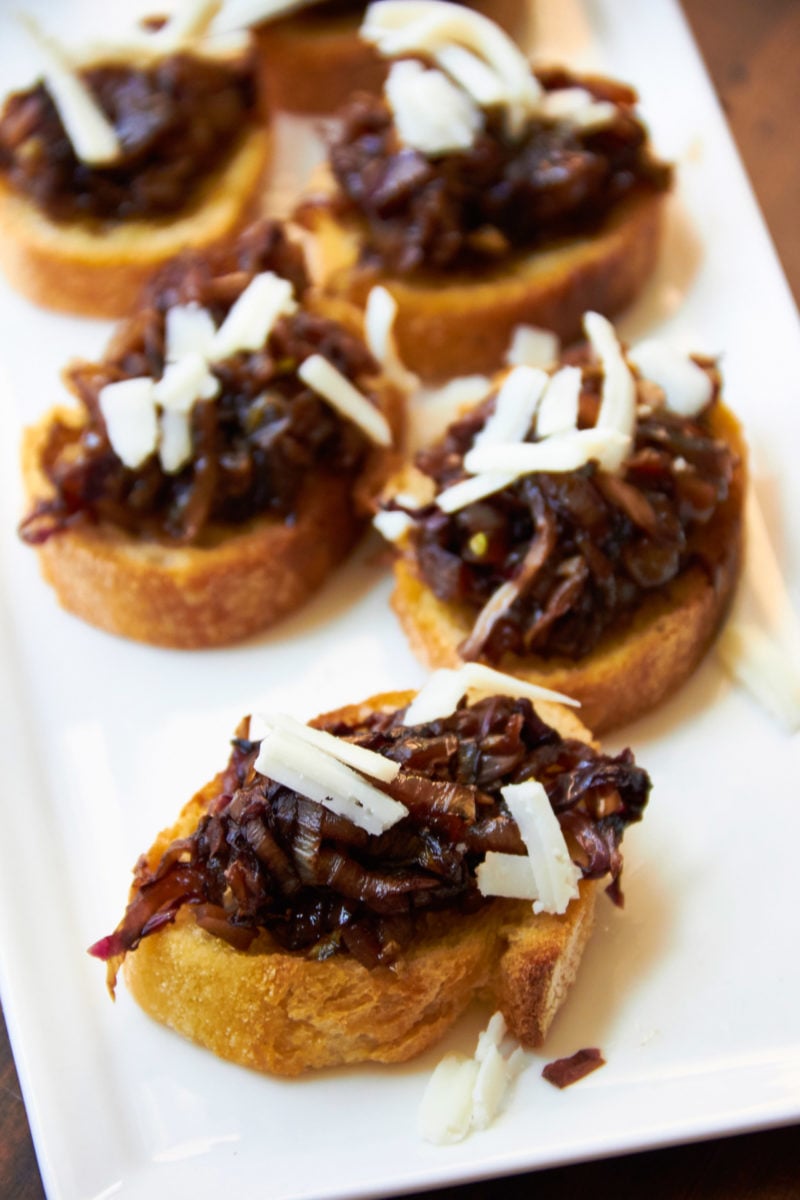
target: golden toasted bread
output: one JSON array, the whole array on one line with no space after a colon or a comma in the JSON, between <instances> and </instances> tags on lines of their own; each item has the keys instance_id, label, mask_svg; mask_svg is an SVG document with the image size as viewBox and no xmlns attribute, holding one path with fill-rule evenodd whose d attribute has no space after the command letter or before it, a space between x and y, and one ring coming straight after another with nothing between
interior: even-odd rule
<instances>
[{"instance_id":1,"label":"golden toasted bread","mask_svg":"<svg viewBox=\"0 0 800 1200\"><path fill-rule=\"evenodd\" d=\"M404 365L431 383L462 375L491 372L502 365L513 331L520 324L550 329L567 343L579 335L583 313L590 310L610 315L626 307L638 295L655 266L660 245L664 194L638 193L616 206L597 230L590 235L561 240L554 245L529 253L519 253L488 272L431 272L412 277L395 277L359 262L362 237L358 220L339 217L323 206L306 208L304 218L311 230L310 261L317 280L329 290L363 306L371 287L380 284L390 291L398 306L394 329L399 353Z\"/></svg>"},{"instance_id":2,"label":"golden toasted bread","mask_svg":"<svg viewBox=\"0 0 800 1200\"><path fill-rule=\"evenodd\" d=\"M108 523L84 523L56 534L36 546L43 575L66 610L106 632L155 645L184 649L198 649L231 644L265 629L301 607L348 554L365 528L368 498L384 477L386 453L374 450L359 479L320 470L306 473L291 521L267 513L238 526L211 525L197 544L171 546L143 538ZM23 479L31 503L54 494L42 470L42 453L54 420L79 431L83 419L78 411L59 407L24 432L22 454ZM397 394L386 386L381 393L390 422L397 431L402 423Z\"/></svg>"},{"instance_id":3,"label":"golden toasted bread","mask_svg":"<svg viewBox=\"0 0 800 1200\"><path fill-rule=\"evenodd\" d=\"M718 404L713 411L712 432L735 451L737 462L728 496L702 532L702 544L712 549L713 574L699 565L684 570L667 586L654 591L630 617L607 632L588 656L575 660L558 657L505 655L498 666L511 675L541 684L581 701L581 718L598 734L620 726L653 708L685 682L699 664L723 622L741 567L746 452L740 426L730 411ZM475 612L440 601L418 575L410 552L397 559L392 604L416 655L430 667L458 666L462 662L458 649L473 627Z\"/></svg>"},{"instance_id":4,"label":"golden toasted bread","mask_svg":"<svg viewBox=\"0 0 800 1200\"><path fill-rule=\"evenodd\" d=\"M503 1011L512 1034L531 1047L541 1043L576 974L593 922L598 881L582 880L579 895L561 916L533 913L530 901L492 899L474 914L430 913L410 945L391 966L365 967L349 954L335 954L321 961L283 950L263 930L246 952L199 928L188 905L178 913L175 923L142 938L135 951L125 955L124 978L136 1001L154 1018L224 1058L261 1070L289 1076L311 1069L368 1061L387 1063L405 1061L436 1042L476 996L490 1000ZM152 870L172 840L189 835L221 789L218 777L188 803L174 826L162 832L146 857ZM398 709L409 702L414 693L388 693L317 719L311 724L324 726L363 718L369 711ZM592 737L569 709L547 703L535 706L542 717L564 736L590 741Z\"/></svg>"},{"instance_id":5,"label":"golden toasted bread","mask_svg":"<svg viewBox=\"0 0 800 1200\"><path fill-rule=\"evenodd\" d=\"M98 220L56 222L0 179L0 266L13 286L29 299L44 307L89 317L116 318L133 312L142 289L165 264L188 248L207 252L230 240L256 213L260 199L259 186L268 162L271 137L267 131L258 128L249 133L226 166L208 178L187 213L158 220L128 220L112 224Z\"/></svg>"},{"instance_id":6,"label":"golden toasted bread","mask_svg":"<svg viewBox=\"0 0 800 1200\"><path fill-rule=\"evenodd\" d=\"M263 24L254 30L261 66L261 87L269 108L298 113L331 113L355 91L378 92L386 75L387 65L372 48L359 38L358 32L363 16L363 7L347 13L327 13L323 5ZM518 40L524 39L526 28L526 5L518 0L475 0L470 6L494 20Z\"/></svg>"}]
</instances>

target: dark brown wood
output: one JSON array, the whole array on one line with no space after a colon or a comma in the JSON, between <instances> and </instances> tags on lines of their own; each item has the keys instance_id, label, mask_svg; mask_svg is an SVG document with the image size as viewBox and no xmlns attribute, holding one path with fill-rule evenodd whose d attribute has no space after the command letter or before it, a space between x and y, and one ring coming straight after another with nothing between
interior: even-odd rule
<instances>
[{"instance_id":1,"label":"dark brown wood","mask_svg":"<svg viewBox=\"0 0 800 1200\"><path fill-rule=\"evenodd\" d=\"M800 237L796 236L800 202L800 159L796 147L796 123L800 108L800 3L796 0L683 0L683 6L717 89L796 298L800 296ZM588 1195L611 1196L618 1200L758 1200L796 1200L800 1193L800 1126L725 1139L449 1189L436 1194L444 1200L529 1200L565 1200ZM41 1200L44 1196L4 1026L0 1038L0 1196L15 1200Z\"/></svg>"}]
</instances>

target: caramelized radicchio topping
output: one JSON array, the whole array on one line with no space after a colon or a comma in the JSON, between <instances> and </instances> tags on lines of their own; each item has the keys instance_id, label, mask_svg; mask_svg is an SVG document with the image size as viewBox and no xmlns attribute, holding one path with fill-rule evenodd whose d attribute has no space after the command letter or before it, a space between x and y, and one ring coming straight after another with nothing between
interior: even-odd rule
<instances>
[{"instance_id":1,"label":"caramelized radicchio topping","mask_svg":"<svg viewBox=\"0 0 800 1200\"><path fill-rule=\"evenodd\" d=\"M189 209L203 184L228 160L254 122L256 105L253 63L246 59L235 63L182 54L163 58L150 67L116 64L91 67L80 72L87 88L113 125L123 151L119 160L109 165L91 166L78 159L45 84L10 95L0 116L0 169L12 186L55 221L93 219L115 222L134 219L154 220Z\"/></svg>"},{"instance_id":2,"label":"caramelized radicchio topping","mask_svg":"<svg viewBox=\"0 0 800 1200\"><path fill-rule=\"evenodd\" d=\"M179 910L189 905L199 925L239 948L247 948L263 930L280 946L318 959L347 951L368 967L392 962L430 912L473 912L488 902L478 892L474 870L489 849L521 854L526 850L499 791L504 785L535 777L544 785L573 857L587 879L610 875L609 893L620 903L621 839L626 825L641 819L651 782L627 750L612 758L575 739L564 739L540 718L529 702L496 696L457 710L451 717L408 728L401 724L404 710L375 713L360 723L330 723L327 730L402 764L395 781L379 785L408 808L408 815L383 834L371 836L342 816L253 771L258 745L241 738L235 741L231 761L195 831L167 848L159 862L139 861L130 906L117 930L91 948L96 957L113 960L136 948L142 938L173 921Z\"/></svg>"},{"instance_id":3,"label":"caramelized radicchio topping","mask_svg":"<svg viewBox=\"0 0 800 1200\"><path fill-rule=\"evenodd\" d=\"M170 265L151 288L141 311L123 325L100 363L75 362L64 376L85 411L85 424L54 420L39 463L55 494L37 503L21 524L21 537L32 545L79 523L105 522L137 535L176 544L200 544L213 524L240 524L267 513L290 517L304 479L315 469L356 480L369 447L364 434L297 378L297 366L317 352L366 391L377 366L361 340L338 323L302 307L293 315L280 317L262 350L238 353L210 365L221 389L213 401L195 403L192 413L192 460L177 473L165 473L155 453L136 469L126 468L110 446L98 399L105 385L140 376L161 377L165 364L165 323L168 308L195 303L207 308L218 326L254 276L267 270L291 281L300 300L308 287L302 255L276 223L261 222L247 229L235 246L214 256L187 254Z\"/></svg>"},{"instance_id":4,"label":"caramelized radicchio topping","mask_svg":"<svg viewBox=\"0 0 800 1200\"><path fill-rule=\"evenodd\" d=\"M712 578L728 547L725 537L712 538L705 533L728 499L737 466L736 455L712 432L720 380L714 366L706 364L715 392L710 406L695 419L684 418L659 407L640 406L633 448L619 475L607 473L593 461L578 470L560 473L534 473L454 513L446 513L433 504L414 512L410 551L421 578L441 601L467 606L480 619L458 650L463 659L498 663L504 654L581 657L591 652L606 631L627 618L650 592L666 586L690 565L700 565ZM465 477L463 459L493 406L492 398L450 427L441 442L418 456L417 465L441 491ZM596 420L602 376L599 366L584 361L579 426L591 427ZM504 604L488 606L502 587Z\"/></svg>"},{"instance_id":5,"label":"caramelized radicchio topping","mask_svg":"<svg viewBox=\"0 0 800 1200\"><path fill-rule=\"evenodd\" d=\"M635 92L609 81L579 79L561 70L540 74L546 89L580 86L618 106L614 120L601 128L585 131L563 122L531 120L521 138L511 138L505 133L501 111L488 110L484 128L468 150L429 157L399 142L388 103L380 98L358 93L339 113L339 126L330 151L331 168L341 191L341 208L355 213L367 223L365 257L396 275L427 268L454 270L492 264L512 250L531 250L558 238L592 230L601 223L611 207L635 192L660 192L670 185L670 169L651 158L645 130L634 114Z\"/></svg>"}]
</instances>

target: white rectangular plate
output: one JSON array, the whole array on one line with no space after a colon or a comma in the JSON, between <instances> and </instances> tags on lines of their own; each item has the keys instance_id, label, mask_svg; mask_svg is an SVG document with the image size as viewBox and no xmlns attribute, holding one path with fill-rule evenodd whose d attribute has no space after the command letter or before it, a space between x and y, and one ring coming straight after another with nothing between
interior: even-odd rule
<instances>
[{"instance_id":1,"label":"white rectangular plate","mask_svg":"<svg viewBox=\"0 0 800 1200\"><path fill-rule=\"evenodd\" d=\"M799 746L725 678L712 656L675 700L613 741L632 744L656 783L646 820L626 837L626 910L605 903L577 985L542 1055L534 1056L493 1128L455 1147L436 1148L421 1141L414 1126L419 1100L439 1050L404 1068L351 1070L285 1083L229 1066L151 1023L124 995L109 1003L101 969L84 948L115 925L124 905L131 864L188 796L224 762L235 721L245 712L283 708L304 716L388 688L416 686L423 678L387 608L390 585L371 543L303 612L266 636L222 652L177 653L128 644L84 626L61 611L14 532L21 509L17 449L20 429L61 397L58 372L68 357L100 355L110 327L39 312L2 286L0 308L4 364L2 574L4 661L0 697L5 790L0 907L3 1000L50 1200L125 1197L269 1195L275 1200L382 1195L794 1120L800 1117L800 960L795 953ZM673 0L537 0L540 57L598 68L637 85L659 152L677 162L678 182L661 269L621 331L631 337L657 330L723 358L727 399L749 431L755 489L795 604L800 590L800 537L790 518L800 510L798 373L800 362L797 316L698 55ZM543 1062L588 1045L601 1046L608 1066L562 1094L539 1078ZM2 11L3 81L23 82L29 69ZM446 1044L469 1050L484 1013L461 1023ZM74 2L75 23L100 8Z\"/></svg>"}]
</instances>

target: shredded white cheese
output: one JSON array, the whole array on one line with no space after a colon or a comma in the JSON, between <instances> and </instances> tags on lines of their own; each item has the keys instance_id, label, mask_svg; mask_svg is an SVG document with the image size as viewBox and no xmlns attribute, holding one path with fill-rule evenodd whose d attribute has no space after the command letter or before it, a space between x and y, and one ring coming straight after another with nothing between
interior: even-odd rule
<instances>
[{"instance_id":1,"label":"shredded white cheese","mask_svg":"<svg viewBox=\"0 0 800 1200\"><path fill-rule=\"evenodd\" d=\"M313 354L303 362L297 372L298 377L342 415L361 428L368 437L379 445L388 446L392 444L392 432L387 420L351 382L331 363L320 354Z\"/></svg>"},{"instance_id":2,"label":"shredded white cheese","mask_svg":"<svg viewBox=\"0 0 800 1200\"><path fill-rule=\"evenodd\" d=\"M541 398L549 381L548 375L542 369L526 366L518 366L511 370L502 383L496 397L494 410L473 441L473 449L490 446L521 442L529 432Z\"/></svg>"},{"instance_id":3,"label":"shredded white cheese","mask_svg":"<svg viewBox=\"0 0 800 1200\"><path fill-rule=\"evenodd\" d=\"M414 526L414 520L407 514L401 511L393 510L385 510L377 513L373 519L372 524L377 531L385 540L398 544L402 543Z\"/></svg>"},{"instance_id":4,"label":"shredded white cheese","mask_svg":"<svg viewBox=\"0 0 800 1200\"><path fill-rule=\"evenodd\" d=\"M470 473L504 472L515 478L537 472L568 472L576 470L593 459L607 470L614 470L630 446L630 438L613 428L594 427L555 434L541 441L476 447L470 450L464 458L464 466Z\"/></svg>"},{"instance_id":5,"label":"shredded white cheese","mask_svg":"<svg viewBox=\"0 0 800 1200\"><path fill-rule=\"evenodd\" d=\"M480 893L487 896L536 901L540 898L532 863L529 855L518 855L495 851L487 851L483 860L476 868L476 879Z\"/></svg>"},{"instance_id":6,"label":"shredded white cheese","mask_svg":"<svg viewBox=\"0 0 800 1200\"><path fill-rule=\"evenodd\" d=\"M579 402L582 383L582 372L578 367L566 366L561 368L552 375L540 404L536 421L536 433L538 438L545 438L577 429Z\"/></svg>"},{"instance_id":7,"label":"shredded white cheese","mask_svg":"<svg viewBox=\"0 0 800 1200\"><path fill-rule=\"evenodd\" d=\"M613 431L620 436L617 453L606 457L604 464L609 471L617 470L628 453L632 443L636 420L636 390L634 378L627 364L613 325L603 316L594 312L587 312L583 319L584 331L603 369L602 399L596 423L597 430Z\"/></svg>"},{"instance_id":8,"label":"shredded white cheese","mask_svg":"<svg viewBox=\"0 0 800 1200\"><path fill-rule=\"evenodd\" d=\"M160 463L166 474L173 474L178 472L192 459L191 419L188 412L171 409L166 409L159 416L159 441L158 450Z\"/></svg>"},{"instance_id":9,"label":"shredded white cheese","mask_svg":"<svg viewBox=\"0 0 800 1200\"><path fill-rule=\"evenodd\" d=\"M474 1056L470 1058L462 1054L447 1054L438 1064L428 1082L419 1111L418 1128L424 1140L440 1145L458 1143L473 1131L486 1129L499 1113L510 1086L525 1064L526 1057L521 1047L515 1044L513 1049L504 1056L502 1048L506 1035L506 1024L501 1012L496 1012L479 1037Z\"/></svg>"},{"instance_id":10,"label":"shredded white cheese","mask_svg":"<svg viewBox=\"0 0 800 1200\"><path fill-rule=\"evenodd\" d=\"M463 90L456 86L439 70L425 68L416 60L401 60L392 64L385 83L385 94L394 115L395 126L401 142L429 157L470 148L484 121L482 111Z\"/></svg>"},{"instance_id":11,"label":"shredded white cheese","mask_svg":"<svg viewBox=\"0 0 800 1200\"><path fill-rule=\"evenodd\" d=\"M399 355L394 334L394 325L398 307L396 301L386 287L376 286L369 291L364 314L364 328L367 347L383 369L388 379L406 392L413 392L420 386L418 377L406 369Z\"/></svg>"},{"instance_id":12,"label":"shredded white cheese","mask_svg":"<svg viewBox=\"0 0 800 1200\"><path fill-rule=\"evenodd\" d=\"M437 505L442 511L451 514L468 506L511 485L519 477L518 473L506 471L487 471L479 473L443 490L436 498Z\"/></svg>"},{"instance_id":13,"label":"shredded white cheese","mask_svg":"<svg viewBox=\"0 0 800 1200\"><path fill-rule=\"evenodd\" d=\"M87 164L100 166L112 163L121 157L121 146L113 125L75 70L65 51L54 38L45 34L30 14L20 14L20 21L27 30L41 57L44 69L44 82L58 112L67 135L77 157Z\"/></svg>"},{"instance_id":14,"label":"shredded white cheese","mask_svg":"<svg viewBox=\"0 0 800 1200\"><path fill-rule=\"evenodd\" d=\"M608 101L597 101L587 89L579 87L567 87L545 92L540 100L539 109L541 115L552 120L559 121L587 130L600 128L615 121L618 109L615 105Z\"/></svg>"},{"instance_id":15,"label":"shredded white cheese","mask_svg":"<svg viewBox=\"0 0 800 1200\"><path fill-rule=\"evenodd\" d=\"M165 355L167 362L173 362L189 354L198 354L207 360L211 359L216 326L210 312L196 303L185 305L176 305L167 310L165 326Z\"/></svg>"},{"instance_id":16,"label":"shredded white cheese","mask_svg":"<svg viewBox=\"0 0 800 1200\"><path fill-rule=\"evenodd\" d=\"M458 82L478 105L487 94L492 95L492 103L504 102L508 131L513 135L519 132L529 114L535 111L542 89L532 73L527 58L504 31L487 17L444 0L378 0L368 7L360 32L363 39L374 46L383 57L395 58L424 53L445 70L453 68ZM449 47L460 46L484 63L485 70L477 74L462 54L454 59ZM495 77L489 82L487 71Z\"/></svg>"},{"instance_id":17,"label":"shredded white cheese","mask_svg":"<svg viewBox=\"0 0 800 1200\"><path fill-rule=\"evenodd\" d=\"M253 351L262 348L280 315L292 315L297 309L291 282L269 271L255 276L235 301L215 335L211 347L211 357L217 361L243 351Z\"/></svg>"},{"instance_id":18,"label":"shredded white cheese","mask_svg":"<svg viewBox=\"0 0 800 1200\"><path fill-rule=\"evenodd\" d=\"M254 766L258 772L345 817L371 834L383 833L407 814L405 806L387 795L355 770L305 738L298 738L284 729L268 728Z\"/></svg>"},{"instance_id":19,"label":"shredded white cheese","mask_svg":"<svg viewBox=\"0 0 800 1200\"><path fill-rule=\"evenodd\" d=\"M708 374L687 355L660 339L649 339L640 343L628 352L628 359L641 373L642 377L655 383L662 389L668 409L685 417L694 417L710 403L713 393L713 384Z\"/></svg>"},{"instance_id":20,"label":"shredded white cheese","mask_svg":"<svg viewBox=\"0 0 800 1200\"><path fill-rule=\"evenodd\" d=\"M552 366L558 361L560 350L560 340L556 334L551 331L533 326L520 325L515 327L506 355L506 361L510 366L525 365L545 369Z\"/></svg>"},{"instance_id":21,"label":"shredded white cheese","mask_svg":"<svg viewBox=\"0 0 800 1200\"><path fill-rule=\"evenodd\" d=\"M163 408L186 414L190 412L197 399L209 400L218 395L220 390L219 380L209 371L206 361L200 354L190 350L180 358L168 363L161 378L154 386L154 397Z\"/></svg>"},{"instance_id":22,"label":"shredded white cheese","mask_svg":"<svg viewBox=\"0 0 800 1200\"><path fill-rule=\"evenodd\" d=\"M351 767L366 776L386 782L390 782L396 778L400 771L400 764L378 753L303 723L286 714L279 714L262 718L268 728L277 729L305 741Z\"/></svg>"},{"instance_id":23,"label":"shredded white cheese","mask_svg":"<svg viewBox=\"0 0 800 1200\"><path fill-rule=\"evenodd\" d=\"M534 912L563 913L571 900L579 897L578 881L581 877L581 870L572 862L563 833L543 785L534 779L522 783L508 785L500 791L519 829L529 855L537 893L534 903Z\"/></svg>"},{"instance_id":24,"label":"shredded white cheese","mask_svg":"<svg viewBox=\"0 0 800 1200\"><path fill-rule=\"evenodd\" d=\"M154 381L148 377L137 377L105 385L99 392L99 404L110 442L114 451L126 467L134 469L141 465L156 449L158 438L158 426L154 394Z\"/></svg>"},{"instance_id":25,"label":"shredded white cheese","mask_svg":"<svg viewBox=\"0 0 800 1200\"><path fill-rule=\"evenodd\" d=\"M489 695L499 695L533 700L552 701L572 706L579 706L579 702L558 692L514 677L479 663L465 663L458 669L442 668L434 672L420 690L406 711L403 724L407 726L422 724L449 716L456 710L461 699L465 696L472 698Z\"/></svg>"}]
</instances>

